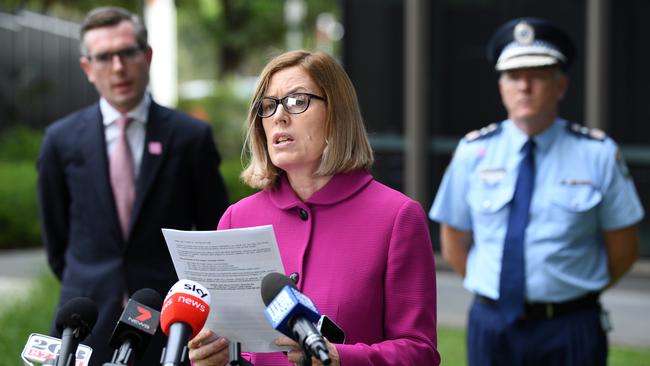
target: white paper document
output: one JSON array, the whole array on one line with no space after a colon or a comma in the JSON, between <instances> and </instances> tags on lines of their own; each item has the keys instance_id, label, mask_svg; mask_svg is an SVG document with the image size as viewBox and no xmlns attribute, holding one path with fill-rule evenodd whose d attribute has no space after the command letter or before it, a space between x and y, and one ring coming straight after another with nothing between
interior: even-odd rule
<instances>
[{"instance_id":1,"label":"white paper document","mask_svg":"<svg viewBox=\"0 0 650 366\"><path fill-rule=\"evenodd\" d=\"M205 326L221 336L226 336L230 341L241 342L242 352L269 352L282 350L272 343L280 334L271 327L264 314L265 307L260 294L261 281L265 275L271 272L285 273L280 256L272 226L263 226L228 230L208 231L185 231L162 229L176 271L179 279L189 279L200 283L209 289L212 301L208 318Z\"/></svg>"}]
</instances>

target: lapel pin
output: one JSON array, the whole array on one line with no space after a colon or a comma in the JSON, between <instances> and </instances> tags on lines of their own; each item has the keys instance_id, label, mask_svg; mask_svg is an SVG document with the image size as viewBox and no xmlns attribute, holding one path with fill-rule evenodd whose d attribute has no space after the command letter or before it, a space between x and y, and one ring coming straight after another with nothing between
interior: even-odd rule
<instances>
[{"instance_id":1,"label":"lapel pin","mask_svg":"<svg viewBox=\"0 0 650 366\"><path fill-rule=\"evenodd\" d=\"M157 141L150 141L148 144L148 150L149 154L154 155L161 155L162 153L162 146L161 142Z\"/></svg>"}]
</instances>

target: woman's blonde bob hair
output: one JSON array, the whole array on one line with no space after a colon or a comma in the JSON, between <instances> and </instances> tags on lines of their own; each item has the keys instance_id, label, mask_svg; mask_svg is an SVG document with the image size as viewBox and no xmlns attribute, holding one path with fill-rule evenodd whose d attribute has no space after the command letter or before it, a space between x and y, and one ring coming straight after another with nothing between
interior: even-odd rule
<instances>
[{"instance_id":1,"label":"woman's blonde bob hair","mask_svg":"<svg viewBox=\"0 0 650 366\"><path fill-rule=\"evenodd\" d=\"M249 155L249 161L241 175L242 180L249 186L259 189L270 189L276 187L282 170L271 163L261 117L257 116L258 105L266 90L272 76L278 71L295 66L301 67L322 91L327 107L325 126L325 133L327 145L322 155L320 165L315 174L321 176L328 176L360 169L369 170L374 161L373 154L362 119L355 90L347 74L337 61L325 53L300 50L283 53L270 61L261 72L249 109L245 142L245 150Z\"/></svg>"}]
</instances>

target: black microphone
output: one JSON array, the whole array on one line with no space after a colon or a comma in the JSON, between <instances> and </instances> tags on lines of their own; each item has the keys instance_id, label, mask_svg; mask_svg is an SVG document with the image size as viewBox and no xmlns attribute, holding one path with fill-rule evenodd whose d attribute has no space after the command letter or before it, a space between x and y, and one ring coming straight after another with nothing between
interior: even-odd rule
<instances>
[{"instance_id":1,"label":"black microphone","mask_svg":"<svg viewBox=\"0 0 650 366\"><path fill-rule=\"evenodd\" d=\"M128 365L133 365L134 358L141 359L152 337L158 328L160 317L160 311L162 304L162 298L155 290L148 288L138 290L134 293L127 303L110 339L109 345L115 349L111 363L105 363L104 366Z\"/></svg>"},{"instance_id":2,"label":"black microphone","mask_svg":"<svg viewBox=\"0 0 650 366\"><path fill-rule=\"evenodd\" d=\"M56 318L55 323L57 331L62 333L61 342L61 346L55 362L56 366L74 366L76 361L75 356L79 343L87 337L97 320L98 314L98 310L96 305L93 300L85 297L78 297L70 300L63 305L59 311Z\"/></svg>"},{"instance_id":3,"label":"black microphone","mask_svg":"<svg viewBox=\"0 0 650 366\"><path fill-rule=\"evenodd\" d=\"M263 301L266 306L265 313L273 328L290 337L299 343L308 357L314 356L325 365L329 365L331 361L327 347L322 335L313 324L321 317L311 300L306 296L298 291L293 280L279 273L270 273L263 278L261 286L261 293Z\"/></svg>"}]
</instances>

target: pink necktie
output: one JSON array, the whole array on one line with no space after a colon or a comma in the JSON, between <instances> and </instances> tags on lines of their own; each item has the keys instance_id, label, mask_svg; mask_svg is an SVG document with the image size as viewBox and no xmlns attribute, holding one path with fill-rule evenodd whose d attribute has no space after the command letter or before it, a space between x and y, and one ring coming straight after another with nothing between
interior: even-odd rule
<instances>
[{"instance_id":1,"label":"pink necktie","mask_svg":"<svg viewBox=\"0 0 650 366\"><path fill-rule=\"evenodd\" d=\"M128 239L130 217L135 195L135 183L133 161L127 137L126 130L131 120L127 117L123 115L118 118L116 122L119 129L119 136L115 144L114 149L110 157L110 178L119 220L124 239Z\"/></svg>"}]
</instances>

